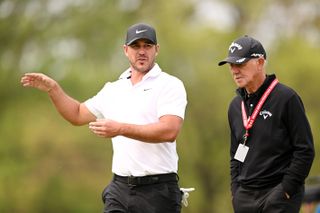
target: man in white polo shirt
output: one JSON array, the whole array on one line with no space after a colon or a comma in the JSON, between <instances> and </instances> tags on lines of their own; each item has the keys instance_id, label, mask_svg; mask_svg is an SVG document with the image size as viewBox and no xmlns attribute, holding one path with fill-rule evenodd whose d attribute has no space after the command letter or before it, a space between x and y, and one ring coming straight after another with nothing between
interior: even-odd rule
<instances>
[{"instance_id":1,"label":"man in white polo shirt","mask_svg":"<svg viewBox=\"0 0 320 213\"><path fill-rule=\"evenodd\" d=\"M113 152L112 170L114 177L112 181L103 192L104 212L169 213L176 213L181 211L181 194L178 183L178 157L176 149L176 139L181 128L183 121L187 102L185 89L183 83L177 78L163 72L155 61L159 49L154 28L146 24L140 23L129 27L123 49L131 66L121 74L119 80L107 83L95 96L81 103L67 95L56 81L41 73L26 73L21 80L23 86L36 88L47 92L59 113L67 120L75 125L81 125L88 124L92 132L101 137L112 138Z\"/></svg>"}]
</instances>

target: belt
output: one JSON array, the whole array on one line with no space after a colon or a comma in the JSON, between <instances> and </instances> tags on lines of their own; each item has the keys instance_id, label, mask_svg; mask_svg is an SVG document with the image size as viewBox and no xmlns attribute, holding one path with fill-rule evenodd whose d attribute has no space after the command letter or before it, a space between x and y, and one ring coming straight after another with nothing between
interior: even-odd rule
<instances>
[{"instance_id":1,"label":"belt","mask_svg":"<svg viewBox=\"0 0 320 213\"><path fill-rule=\"evenodd\" d=\"M179 179L178 175L175 173L169 173L167 174L152 175L144 176L121 176L114 174L113 180L116 181L130 185L130 186L147 185L166 182L178 181Z\"/></svg>"}]
</instances>

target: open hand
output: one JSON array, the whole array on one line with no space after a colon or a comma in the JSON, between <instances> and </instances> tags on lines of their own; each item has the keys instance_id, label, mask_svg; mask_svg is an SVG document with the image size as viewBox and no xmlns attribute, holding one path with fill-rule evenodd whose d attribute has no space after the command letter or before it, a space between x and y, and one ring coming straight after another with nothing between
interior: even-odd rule
<instances>
[{"instance_id":1,"label":"open hand","mask_svg":"<svg viewBox=\"0 0 320 213\"><path fill-rule=\"evenodd\" d=\"M42 91L48 92L56 85L56 81L55 81L49 77L41 73L25 73L23 77L21 79L21 84L25 87L31 87L36 88Z\"/></svg>"}]
</instances>

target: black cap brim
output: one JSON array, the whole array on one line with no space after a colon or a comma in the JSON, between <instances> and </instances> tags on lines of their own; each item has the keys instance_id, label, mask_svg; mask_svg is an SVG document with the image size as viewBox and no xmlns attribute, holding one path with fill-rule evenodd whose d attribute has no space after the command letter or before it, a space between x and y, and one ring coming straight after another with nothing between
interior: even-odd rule
<instances>
[{"instance_id":1,"label":"black cap brim","mask_svg":"<svg viewBox=\"0 0 320 213\"><path fill-rule=\"evenodd\" d=\"M134 43L135 41L143 39L144 40L150 41L148 42L151 44L156 44L156 42L151 40L150 39L143 36L139 36L132 39L132 40L126 43L126 45L130 45Z\"/></svg>"},{"instance_id":2,"label":"black cap brim","mask_svg":"<svg viewBox=\"0 0 320 213\"><path fill-rule=\"evenodd\" d=\"M218 65L221 66L227 63L234 64L242 64L250 60L252 58L236 57L228 57L226 58L222 61L219 62Z\"/></svg>"}]
</instances>

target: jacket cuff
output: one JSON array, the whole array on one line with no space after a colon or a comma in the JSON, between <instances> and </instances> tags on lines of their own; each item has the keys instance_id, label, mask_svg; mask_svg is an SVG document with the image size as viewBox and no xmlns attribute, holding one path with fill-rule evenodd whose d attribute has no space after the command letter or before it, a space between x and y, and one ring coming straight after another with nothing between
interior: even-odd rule
<instances>
[{"instance_id":1,"label":"jacket cuff","mask_svg":"<svg viewBox=\"0 0 320 213\"><path fill-rule=\"evenodd\" d=\"M299 184L298 186L294 186L287 182L282 182L282 184L284 192L285 192L290 195L290 197L294 195L300 188Z\"/></svg>"}]
</instances>

